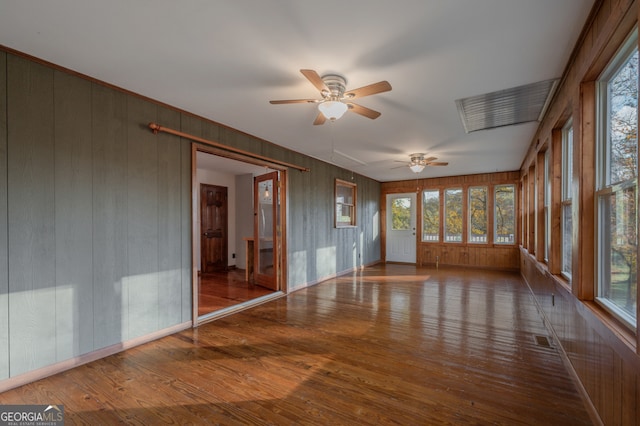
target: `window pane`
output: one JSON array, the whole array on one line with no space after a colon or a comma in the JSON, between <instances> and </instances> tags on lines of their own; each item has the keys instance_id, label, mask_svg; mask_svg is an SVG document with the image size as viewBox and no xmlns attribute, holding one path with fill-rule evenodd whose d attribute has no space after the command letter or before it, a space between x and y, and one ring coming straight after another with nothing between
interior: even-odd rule
<instances>
[{"instance_id":1,"label":"window pane","mask_svg":"<svg viewBox=\"0 0 640 426\"><path fill-rule=\"evenodd\" d=\"M637 141L637 107L638 85L638 50L632 56L610 81L608 85L609 99L609 154L610 158L609 183L614 184L636 178L637 155L636 151Z\"/></svg>"},{"instance_id":2,"label":"window pane","mask_svg":"<svg viewBox=\"0 0 640 426\"><path fill-rule=\"evenodd\" d=\"M545 151L544 158L544 198L543 202L544 204L543 208L544 216L544 234L545 238L544 251L544 260L548 262L549 258L551 239L551 213L550 209L551 197L551 185L552 179L550 175L551 166L550 165L550 156L549 151Z\"/></svg>"},{"instance_id":3,"label":"window pane","mask_svg":"<svg viewBox=\"0 0 640 426\"><path fill-rule=\"evenodd\" d=\"M637 254L636 231L636 191L634 186L599 197L599 211L601 219L599 238L600 254L599 297L618 308L618 313L627 318L630 322L635 323L637 298L637 282L636 269Z\"/></svg>"},{"instance_id":4,"label":"window pane","mask_svg":"<svg viewBox=\"0 0 640 426\"><path fill-rule=\"evenodd\" d=\"M563 133L563 138L562 157L563 161L562 180L563 184L562 195L562 200L570 200L572 197L572 174L573 166L572 162L573 152L573 127L569 126Z\"/></svg>"},{"instance_id":5,"label":"window pane","mask_svg":"<svg viewBox=\"0 0 640 426\"><path fill-rule=\"evenodd\" d=\"M487 243L487 187L471 187L469 190L469 234L468 241L472 243Z\"/></svg>"},{"instance_id":6,"label":"window pane","mask_svg":"<svg viewBox=\"0 0 640 426\"><path fill-rule=\"evenodd\" d=\"M445 192L445 242L462 242L462 237L463 218L462 213L462 189L447 189Z\"/></svg>"},{"instance_id":7,"label":"window pane","mask_svg":"<svg viewBox=\"0 0 640 426\"><path fill-rule=\"evenodd\" d=\"M392 201L392 230L410 230L411 224L411 198L397 198Z\"/></svg>"},{"instance_id":8,"label":"window pane","mask_svg":"<svg viewBox=\"0 0 640 426\"><path fill-rule=\"evenodd\" d=\"M566 278L571 278L572 264L572 209L571 204L562 205L562 273L568 277Z\"/></svg>"},{"instance_id":9,"label":"window pane","mask_svg":"<svg viewBox=\"0 0 640 426\"><path fill-rule=\"evenodd\" d=\"M573 145L573 128L570 122L563 131L562 150L562 209L561 228L562 242L561 251L562 265L561 272L566 278L571 279L572 269L572 236L573 232L572 221L572 184L571 186L573 171L572 167Z\"/></svg>"},{"instance_id":10,"label":"window pane","mask_svg":"<svg viewBox=\"0 0 640 426\"><path fill-rule=\"evenodd\" d=\"M495 231L494 242L500 244L510 244L514 243L515 227L515 189L514 185L499 185L495 187L495 216L494 220L495 226Z\"/></svg>"},{"instance_id":11,"label":"window pane","mask_svg":"<svg viewBox=\"0 0 640 426\"><path fill-rule=\"evenodd\" d=\"M440 217L439 218L440 209L439 190L427 190L423 192L423 232L422 241L439 241L439 237Z\"/></svg>"}]
</instances>

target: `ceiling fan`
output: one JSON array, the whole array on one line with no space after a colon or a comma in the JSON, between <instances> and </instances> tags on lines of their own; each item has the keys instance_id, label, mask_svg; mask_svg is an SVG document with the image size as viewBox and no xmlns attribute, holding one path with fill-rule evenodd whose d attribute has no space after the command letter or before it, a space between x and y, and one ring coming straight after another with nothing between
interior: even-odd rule
<instances>
[{"instance_id":1,"label":"ceiling fan","mask_svg":"<svg viewBox=\"0 0 640 426\"><path fill-rule=\"evenodd\" d=\"M328 74L321 77L316 71L307 69L301 69L300 71L320 92L322 99L271 100L270 104L309 103L318 104L319 112L313 124L318 125L324 124L327 119L334 121L338 119L348 110L369 118L374 120L381 115L381 113L354 103L351 100L392 90L391 85L386 81L382 81L352 90L346 90L346 79L340 75L334 74Z\"/></svg>"},{"instance_id":2,"label":"ceiling fan","mask_svg":"<svg viewBox=\"0 0 640 426\"><path fill-rule=\"evenodd\" d=\"M408 162L400 161L406 164L414 173L419 173L427 166L447 166L449 162L436 162L437 157L429 157L425 158L425 153L415 153L410 155L410 161Z\"/></svg>"}]
</instances>

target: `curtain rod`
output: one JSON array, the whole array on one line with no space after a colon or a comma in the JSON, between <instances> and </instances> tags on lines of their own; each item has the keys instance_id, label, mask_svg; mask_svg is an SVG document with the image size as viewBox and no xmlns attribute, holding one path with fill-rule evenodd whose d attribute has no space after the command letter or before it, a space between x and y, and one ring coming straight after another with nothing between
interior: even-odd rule
<instances>
[{"instance_id":1,"label":"curtain rod","mask_svg":"<svg viewBox=\"0 0 640 426\"><path fill-rule=\"evenodd\" d=\"M168 133L210 146L249 157L266 161L275 164L307 172L311 169L277 160L247 151L225 145L193 135L169 128L160 125L152 122L148 125L154 134L161 132Z\"/></svg>"}]
</instances>

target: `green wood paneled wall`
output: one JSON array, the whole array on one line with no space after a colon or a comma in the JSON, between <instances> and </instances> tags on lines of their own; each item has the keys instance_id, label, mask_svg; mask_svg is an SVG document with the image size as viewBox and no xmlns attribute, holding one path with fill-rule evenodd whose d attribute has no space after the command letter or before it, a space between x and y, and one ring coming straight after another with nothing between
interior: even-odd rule
<instances>
[{"instance_id":1,"label":"green wood paneled wall","mask_svg":"<svg viewBox=\"0 0 640 426\"><path fill-rule=\"evenodd\" d=\"M0 380L9 377L9 326L8 265L8 238L7 215L7 108L7 87L6 68L7 54L4 52L0 52Z\"/></svg>"},{"instance_id":2,"label":"green wood paneled wall","mask_svg":"<svg viewBox=\"0 0 640 426\"><path fill-rule=\"evenodd\" d=\"M244 150L311 168L311 172L288 172L288 290L293 290L380 260L379 211L380 183L237 131L22 57L0 51L0 381L192 320L191 255L191 142L165 133L154 135L146 125L152 122ZM334 229L334 179L353 180L358 186L358 227Z\"/></svg>"},{"instance_id":3,"label":"green wood paneled wall","mask_svg":"<svg viewBox=\"0 0 640 426\"><path fill-rule=\"evenodd\" d=\"M168 134L155 136L146 126L148 122L161 120L168 125L180 126L180 113L151 102L2 51L0 66L0 190L0 355L0 378L8 378L189 321L191 317L190 178L191 174L190 143Z\"/></svg>"}]
</instances>

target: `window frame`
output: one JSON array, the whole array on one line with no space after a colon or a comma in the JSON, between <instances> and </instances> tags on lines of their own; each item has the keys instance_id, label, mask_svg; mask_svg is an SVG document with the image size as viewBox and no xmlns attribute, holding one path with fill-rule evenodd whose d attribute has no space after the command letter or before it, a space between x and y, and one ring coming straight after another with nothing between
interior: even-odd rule
<instances>
[{"instance_id":1,"label":"window frame","mask_svg":"<svg viewBox=\"0 0 640 426\"><path fill-rule=\"evenodd\" d=\"M465 222L464 211L464 206L465 192L463 187L459 187L455 187L445 188L443 200L444 212L443 216L444 220L443 225L443 241L446 243L463 243L464 237L464 226ZM452 191L460 191L460 208L459 206L461 224L461 228L459 236L459 239L449 240L447 222L449 212L447 198L447 194ZM456 236L459 234L452 234L452 236Z\"/></svg>"},{"instance_id":2,"label":"window frame","mask_svg":"<svg viewBox=\"0 0 640 426\"><path fill-rule=\"evenodd\" d=\"M421 242L426 243L437 243L441 242L442 237L441 232L442 228L441 213L441 200L443 199L441 195L441 190L437 188L425 188L422 192L422 201L421 199L422 207L422 217ZM437 193L438 208L437 212L438 216L437 233L435 240L431 239L425 239L425 222L424 218L425 210L425 193Z\"/></svg>"},{"instance_id":3,"label":"window frame","mask_svg":"<svg viewBox=\"0 0 640 426\"><path fill-rule=\"evenodd\" d=\"M610 234L611 215L604 217L604 207L610 199L632 187L635 192L635 201L636 209L634 221L636 228L636 256L637 254L637 228L638 178L637 174L638 164L636 164L635 179L629 179L618 182L611 182L611 165L610 150L611 146L610 131L610 107L609 84L619 73L638 50L638 31L637 26L631 33L597 79L596 86L597 103L596 122L597 129L596 138L596 173L594 197L595 225L595 240L596 260L594 264L594 300L604 309L637 334L638 327L637 308L634 317L615 304L610 298L603 296L605 285L610 285L604 276L608 271L610 279L610 266L603 263L610 260L611 245ZM640 290L638 286L636 274L636 304L638 303ZM636 121L636 162L638 145L637 134L639 125ZM607 247L602 246L607 243Z\"/></svg>"},{"instance_id":4,"label":"window frame","mask_svg":"<svg viewBox=\"0 0 640 426\"><path fill-rule=\"evenodd\" d=\"M488 244L489 240L489 190L488 186L484 185L474 185L468 187L466 196L467 200L467 242L471 244ZM484 211L485 221L485 227L486 231L484 235L484 241L473 241L472 236L473 227L472 226L472 212L473 214L471 199L472 191L476 189L483 189L485 197L485 207Z\"/></svg>"},{"instance_id":5,"label":"window frame","mask_svg":"<svg viewBox=\"0 0 640 426\"><path fill-rule=\"evenodd\" d=\"M544 181L543 186L544 186L543 193L543 208L544 230L544 248L543 259L548 265L551 248L551 207L552 187L551 189L552 182L551 171L552 169L550 159L550 151L548 148L544 153L543 177Z\"/></svg>"},{"instance_id":6,"label":"window frame","mask_svg":"<svg viewBox=\"0 0 640 426\"><path fill-rule=\"evenodd\" d=\"M572 260L573 238L573 221L571 219L572 226L569 235L569 247L568 260L569 270L565 270L566 260L567 254L565 249L566 245L565 239L567 234L565 227L565 216L567 209L572 219L573 200L573 189L572 185L573 175L573 120L569 119L562 128L562 144L561 187L560 220L561 233L560 244L560 275L564 277L570 284L572 281Z\"/></svg>"},{"instance_id":7,"label":"window frame","mask_svg":"<svg viewBox=\"0 0 640 426\"><path fill-rule=\"evenodd\" d=\"M339 179L335 179L334 196L334 224L335 228L352 228L357 226L357 185L358 184ZM345 208L349 210L350 216L345 216L342 213ZM349 217L348 221L343 219L344 217ZM347 199L343 199L346 195Z\"/></svg>"},{"instance_id":8,"label":"window frame","mask_svg":"<svg viewBox=\"0 0 640 426\"><path fill-rule=\"evenodd\" d=\"M509 183L499 184L494 185L493 190L493 203L494 207L493 222L493 243L497 245L515 245L517 242L516 234L517 235L517 200L517 188L515 184ZM513 190L513 232L512 236L511 241L498 241L498 234L497 230L498 222L495 216L498 214L498 210L496 207L497 203L497 199L496 195L498 188L507 186L511 187Z\"/></svg>"}]
</instances>

